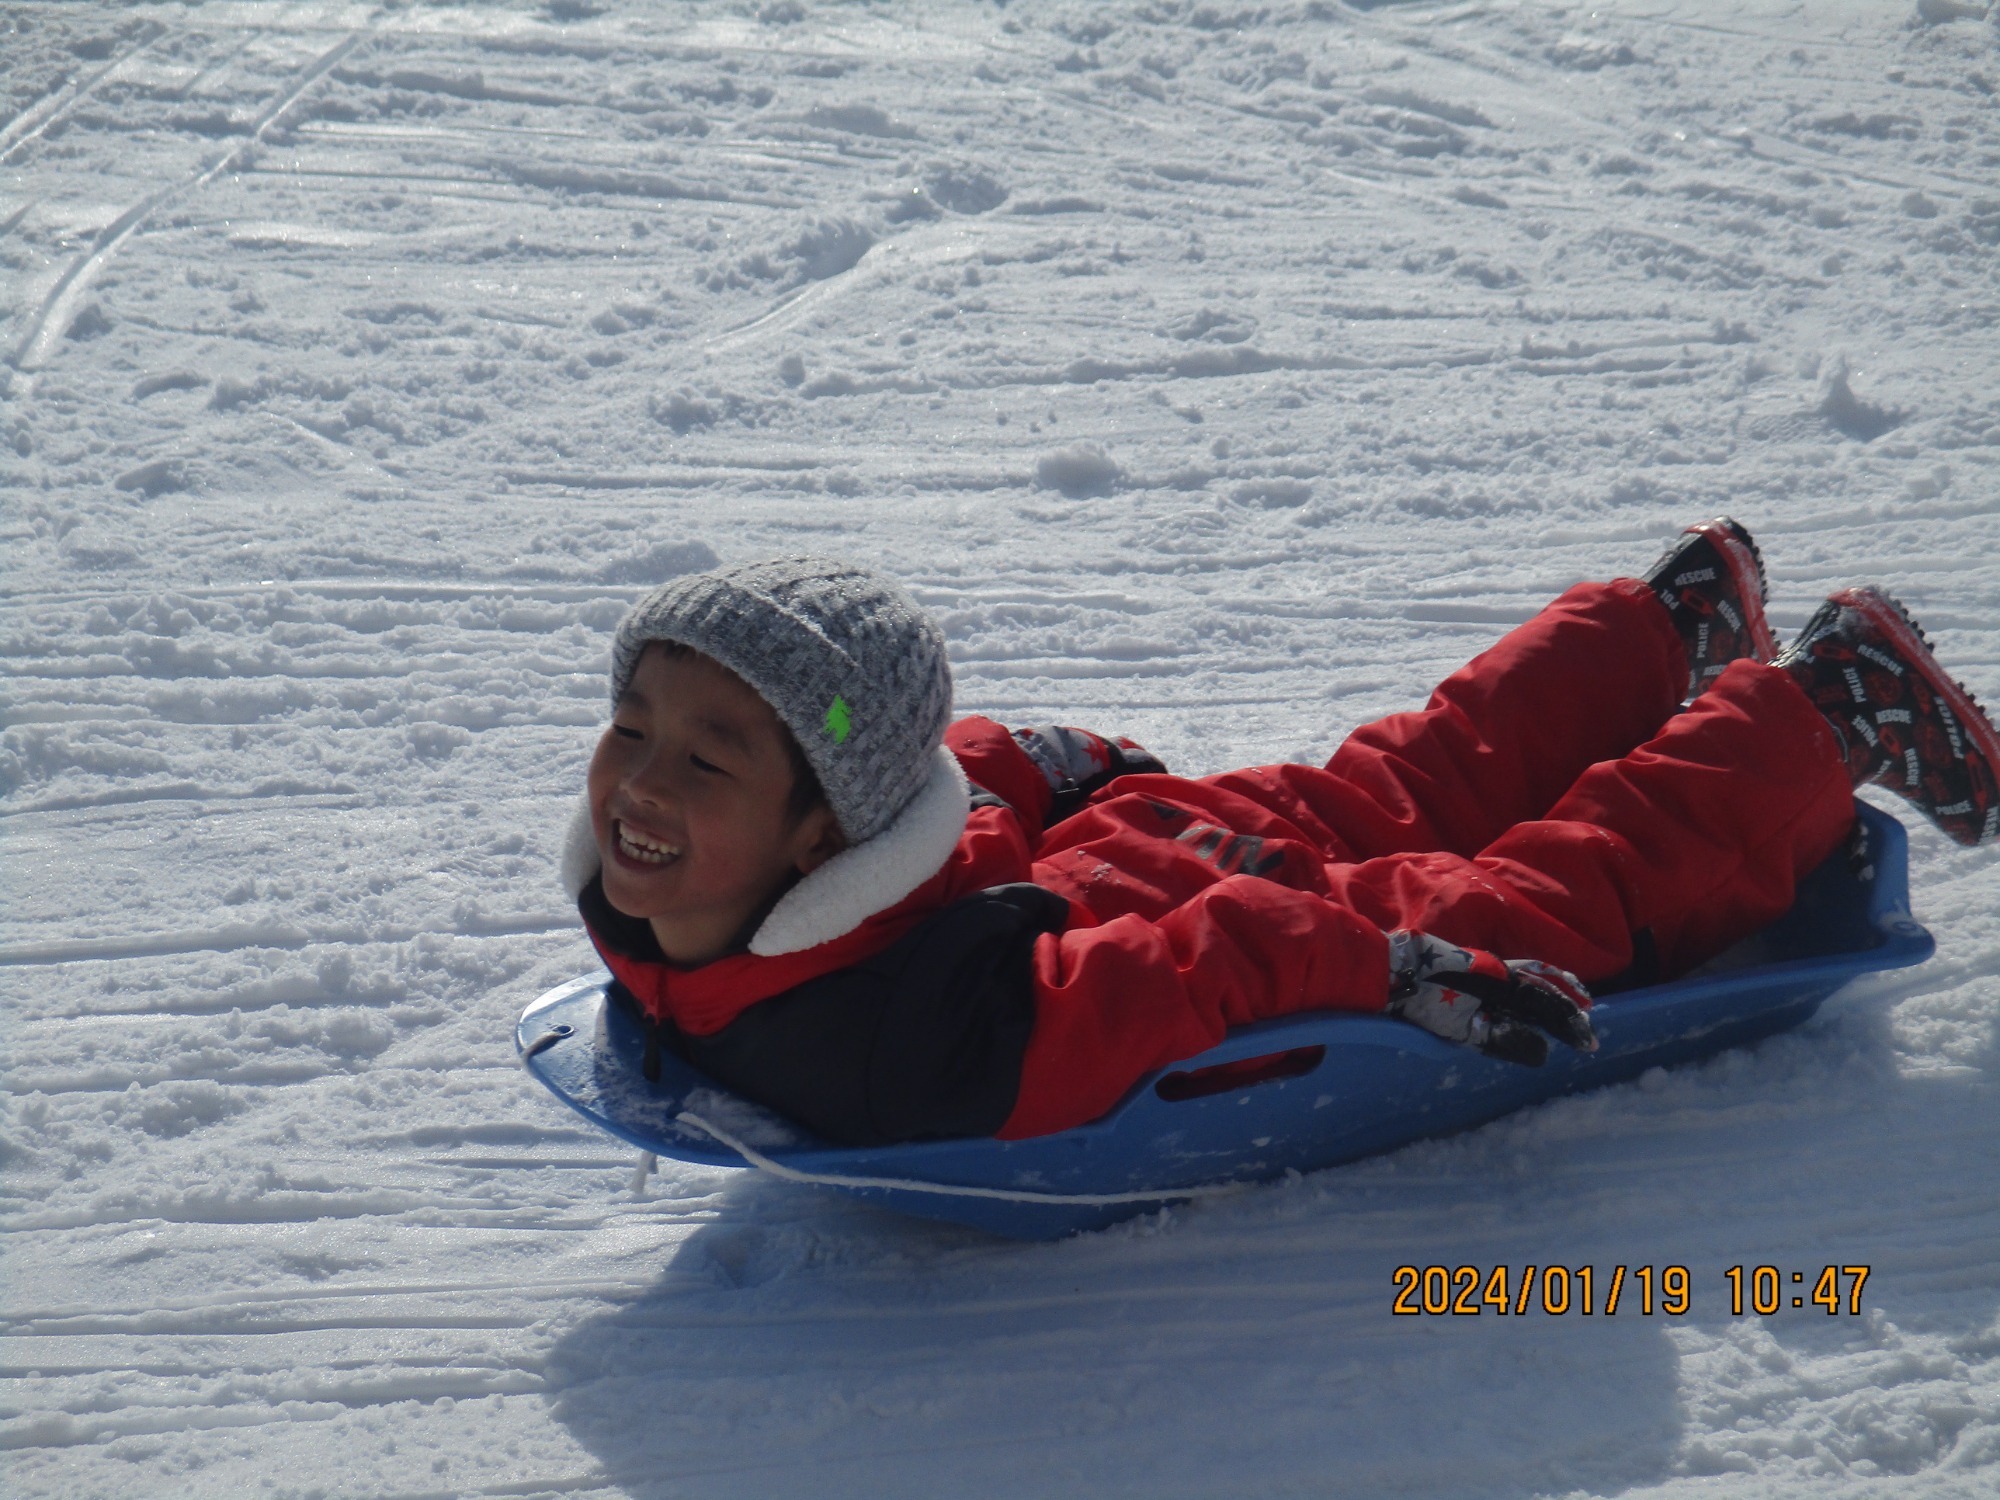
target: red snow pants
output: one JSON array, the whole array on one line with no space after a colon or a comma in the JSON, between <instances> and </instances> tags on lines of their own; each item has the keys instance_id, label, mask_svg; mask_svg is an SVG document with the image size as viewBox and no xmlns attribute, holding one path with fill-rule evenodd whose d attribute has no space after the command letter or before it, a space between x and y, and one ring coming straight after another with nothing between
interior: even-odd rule
<instances>
[{"instance_id":1,"label":"red snow pants","mask_svg":"<svg viewBox=\"0 0 2000 1500\"><path fill-rule=\"evenodd\" d=\"M1424 710L1394 716L1357 730L1322 769L1282 764L1203 778L1203 784L1256 801L1308 835L1324 852L1330 897L1382 929L1413 928L1508 957L1539 957L1595 982L1621 974L1634 962L1635 937L1655 948L1662 977L1686 971L1785 913L1797 881L1841 845L1854 821L1851 782L1830 727L1786 672L1751 661L1734 662L1689 708L1680 707L1688 676L1684 650L1666 613L1643 582L1578 585L1441 684Z\"/></svg>"},{"instance_id":2,"label":"red snow pants","mask_svg":"<svg viewBox=\"0 0 2000 1500\"><path fill-rule=\"evenodd\" d=\"M1260 766L1197 779L1133 775L1107 789L1123 795L1056 829L1038 855L1037 876L1105 920L1126 911L1157 921L1230 871L1230 843L1204 861L1170 827L1141 839L1149 793L1270 854L1254 874L1325 897L1375 930L1413 928L1510 958L1543 958L1593 983L1624 974L1640 955L1641 979L1682 973L1787 912L1797 879L1837 849L1854 821L1854 795L1832 730L1785 671L1738 661L1683 711L1688 669L1678 634L1645 583L1627 579L1578 586L1441 683L1426 708L1358 729L1325 766ZM1249 1014L1275 1014L1258 997ZM1268 987L1251 976L1246 995Z\"/></svg>"}]
</instances>

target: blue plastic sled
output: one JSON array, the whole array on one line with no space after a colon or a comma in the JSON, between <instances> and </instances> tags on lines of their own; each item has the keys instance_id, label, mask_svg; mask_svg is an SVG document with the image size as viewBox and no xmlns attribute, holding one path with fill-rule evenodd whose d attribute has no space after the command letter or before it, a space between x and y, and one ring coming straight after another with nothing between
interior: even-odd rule
<instances>
[{"instance_id":1,"label":"blue plastic sled","mask_svg":"<svg viewBox=\"0 0 2000 1500\"><path fill-rule=\"evenodd\" d=\"M906 1213L967 1224L1018 1239L1050 1239L1100 1227L1165 1204L1353 1160L1466 1129L1555 1096L1631 1079L1648 1068L1690 1061L1798 1025L1848 980L1865 973L1921 963L1935 950L1933 938L1908 912L1906 834L1895 818L1862 805L1856 842L1807 878L1792 913L1691 976L1602 998L1593 1014L1601 1048L1591 1055L1556 1046L1546 1066L1534 1069L1491 1060L1390 1018L1315 1011L1240 1028L1210 1051L1143 1079L1106 1117L1074 1130L1029 1140L960 1139L866 1148L833 1146L723 1088L669 1052L655 1084L641 1073L642 1035L623 1007L606 1005L605 974L588 976L548 992L523 1013L515 1037L527 1069L567 1104L610 1133L657 1155L720 1166L756 1165L778 1175L843 1190Z\"/></svg>"}]
</instances>

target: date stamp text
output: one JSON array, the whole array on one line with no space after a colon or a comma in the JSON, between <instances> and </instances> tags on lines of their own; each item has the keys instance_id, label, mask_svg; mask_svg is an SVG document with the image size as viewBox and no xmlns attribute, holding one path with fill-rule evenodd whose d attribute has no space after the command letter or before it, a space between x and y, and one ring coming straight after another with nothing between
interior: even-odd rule
<instances>
[{"instance_id":1,"label":"date stamp text","mask_svg":"<svg viewBox=\"0 0 2000 1500\"><path fill-rule=\"evenodd\" d=\"M1684 1316L1692 1310L1694 1280L1686 1265L1544 1266L1403 1265L1394 1268L1392 1313L1401 1316L1551 1315L1614 1316L1621 1314ZM1773 1265L1734 1266L1721 1274L1731 1316L1772 1316L1786 1309L1823 1311L1827 1316L1860 1315L1863 1288L1872 1269L1867 1265L1826 1265L1810 1270L1786 1271Z\"/></svg>"}]
</instances>

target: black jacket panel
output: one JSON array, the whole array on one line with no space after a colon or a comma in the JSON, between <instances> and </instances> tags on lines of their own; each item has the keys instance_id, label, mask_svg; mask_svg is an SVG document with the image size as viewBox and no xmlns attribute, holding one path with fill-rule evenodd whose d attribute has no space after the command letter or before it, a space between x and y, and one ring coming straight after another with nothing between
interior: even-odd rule
<instances>
[{"instance_id":1,"label":"black jacket panel","mask_svg":"<svg viewBox=\"0 0 2000 1500\"><path fill-rule=\"evenodd\" d=\"M834 1144L873 1145L931 1137L993 1134L1012 1114L1034 1016L1031 955L1038 936L1064 927L1069 907L1062 898L1031 883L995 886L930 915L896 943L861 963L817 978L749 1007L727 1026L709 1036L691 1036L669 1022L659 1024L660 1040L724 1086L794 1119Z\"/></svg>"}]
</instances>

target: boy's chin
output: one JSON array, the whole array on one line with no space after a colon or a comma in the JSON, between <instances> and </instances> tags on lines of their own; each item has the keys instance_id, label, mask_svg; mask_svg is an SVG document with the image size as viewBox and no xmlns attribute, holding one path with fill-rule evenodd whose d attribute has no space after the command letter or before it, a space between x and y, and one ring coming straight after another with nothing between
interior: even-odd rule
<instances>
[{"instance_id":1,"label":"boy's chin","mask_svg":"<svg viewBox=\"0 0 2000 1500\"><path fill-rule=\"evenodd\" d=\"M649 903L625 899L607 883L605 887L605 897L608 904L620 915L636 920L649 920L660 913L653 911Z\"/></svg>"},{"instance_id":2,"label":"boy's chin","mask_svg":"<svg viewBox=\"0 0 2000 1500\"><path fill-rule=\"evenodd\" d=\"M657 892L650 892L642 885L632 881L612 862L606 861L601 868L602 889L609 905L624 916L639 920L647 920L666 913L671 904Z\"/></svg>"}]
</instances>

